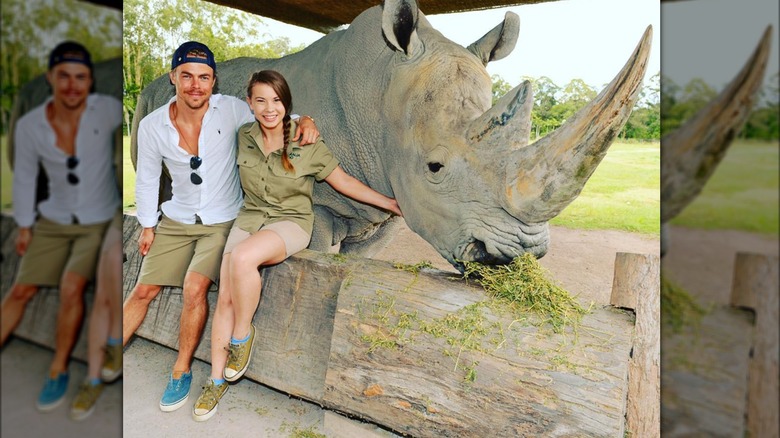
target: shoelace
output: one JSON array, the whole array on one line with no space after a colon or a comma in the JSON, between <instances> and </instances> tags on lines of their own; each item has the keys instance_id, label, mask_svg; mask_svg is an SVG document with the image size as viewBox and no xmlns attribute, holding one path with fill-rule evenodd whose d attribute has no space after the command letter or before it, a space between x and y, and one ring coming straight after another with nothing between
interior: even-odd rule
<instances>
[{"instance_id":1,"label":"shoelace","mask_svg":"<svg viewBox=\"0 0 780 438\"><path fill-rule=\"evenodd\" d=\"M172 375L170 377L168 386L174 389L178 390L181 386L184 379L184 375L182 373L182 377L178 379L174 379Z\"/></svg>"},{"instance_id":2,"label":"shoelace","mask_svg":"<svg viewBox=\"0 0 780 438\"><path fill-rule=\"evenodd\" d=\"M202 396L203 398L203 403L209 405L216 401L217 397L216 395L217 391L216 384L215 386L213 382L201 388L205 391Z\"/></svg>"},{"instance_id":3,"label":"shoelace","mask_svg":"<svg viewBox=\"0 0 780 438\"><path fill-rule=\"evenodd\" d=\"M91 385L83 383L78 394L78 398L77 402L80 401L90 400L96 398L97 390L99 385Z\"/></svg>"},{"instance_id":4,"label":"shoelace","mask_svg":"<svg viewBox=\"0 0 780 438\"><path fill-rule=\"evenodd\" d=\"M224 348L228 351L228 363L238 364L243 356L243 352L240 345L236 344L230 344L228 348Z\"/></svg>"},{"instance_id":5,"label":"shoelace","mask_svg":"<svg viewBox=\"0 0 780 438\"><path fill-rule=\"evenodd\" d=\"M109 364L113 366L114 362L113 348L103 347L105 352L105 355L104 366Z\"/></svg>"}]
</instances>

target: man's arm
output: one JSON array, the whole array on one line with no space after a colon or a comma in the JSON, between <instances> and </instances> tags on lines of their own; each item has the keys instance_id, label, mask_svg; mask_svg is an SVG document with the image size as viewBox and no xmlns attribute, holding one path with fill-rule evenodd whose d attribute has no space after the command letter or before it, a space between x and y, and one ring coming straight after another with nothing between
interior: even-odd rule
<instances>
[{"instance_id":1,"label":"man's arm","mask_svg":"<svg viewBox=\"0 0 780 438\"><path fill-rule=\"evenodd\" d=\"M136 195L137 217L141 225L144 229L139 238L139 251L145 256L154 238L154 227L157 223L158 217L159 186L162 169L162 155L152 139L151 133L143 123L138 128L137 146L138 150L136 181L135 191Z\"/></svg>"},{"instance_id":2,"label":"man's arm","mask_svg":"<svg viewBox=\"0 0 780 438\"><path fill-rule=\"evenodd\" d=\"M32 236L31 228L35 218L36 185L39 171L39 158L32 138L25 126L18 126L14 136L15 153L14 158L14 169L12 186L13 208L13 215L19 229L19 234L16 240L16 251L21 257L25 252Z\"/></svg>"},{"instance_id":3,"label":"man's arm","mask_svg":"<svg viewBox=\"0 0 780 438\"><path fill-rule=\"evenodd\" d=\"M311 144L316 142L320 134L313 118L307 115L302 115L297 120L297 128L292 141L297 141L300 137L300 146Z\"/></svg>"}]
</instances>

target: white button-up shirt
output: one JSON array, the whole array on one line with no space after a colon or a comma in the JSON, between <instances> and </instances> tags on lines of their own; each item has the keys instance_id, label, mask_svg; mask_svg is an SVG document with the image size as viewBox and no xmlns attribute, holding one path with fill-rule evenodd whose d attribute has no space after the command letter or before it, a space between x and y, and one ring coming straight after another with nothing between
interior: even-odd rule
<instances>
[{"instance_id":1,"label":"white button-up shirt","mask_svg":"<svg viewBox=\"0 0 780 438\"><path fill-rule=\"evenodd\" d=\"M163 203L161 209L166 216L181 223L194 224L198 216L204 224L215 224L235 219L242 203L242 196L236 162L236 145L237 131L240 126L254 119L249 107L244 101L231 96L215 94L209 98L209 107L203 118L198 143L198 152L203 162L196 172L203 180L199 186L191 182L190 154L179 146L179 135L169 116L169 106L176 98L146 116L139 124L137 143L138 151L136 185L137 216L141 225L146 228L155 226L158 220L159 183L163 162L167 168L172 179L172 199Z\"/></svg>"},{"instance_id":2,"label":"white button-up shirt","mask_svg":"<svg viewBox=\"0 0 780 438\"><path fill-rule=\"evenodd\" d=\"M46 106L52 101L51 97L43 104L33 109L18 120L14 140L15 149L14 160L13 189L14 217L19 227L30 227L35 221L36 182L40 163L48 176L49 198L38 204L40 215L60 224L71 224L75 216L79 223L87 225L108 221L112 218L120 203L114 169L114 131L122 124L122 102L110 96L91 94L87 98L86 108L80 118L75 144L75 155L80 162L70 171L66 164L69 157L57 144L56 134L46 117ZM68 172L75 174L80 181L76 184L70 184L67 179Z\"/></svg>"}]
</instances>

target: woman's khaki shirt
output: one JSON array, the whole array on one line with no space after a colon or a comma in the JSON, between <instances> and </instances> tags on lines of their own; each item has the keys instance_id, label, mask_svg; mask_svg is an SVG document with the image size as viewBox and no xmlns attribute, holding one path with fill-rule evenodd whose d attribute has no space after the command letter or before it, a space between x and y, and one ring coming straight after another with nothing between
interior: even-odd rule
<instances>
[{"instance_id":1,"label":"woman's khaki shirt","mask_svg":"<svg viewBox=\"0 0 780 438\"><path fill-rule=\"evenodd\" d=\"M285 220L293 221L311 235L314 219L312 203L312 194L314 181L323 181L340 164L320 138L315 144L301 147L298 142L290 142L287 149L288 156L294 167L294 171L286 171L282 164L282 148L266 156L263 150L263 137L259 123L255 121L241 126L238 131L238 145L237 162L244 195L244 201L234 225L252 234L264 225ZM291 121L290 136L294 134L297 124Z\"/></svg>"}]
</instances>

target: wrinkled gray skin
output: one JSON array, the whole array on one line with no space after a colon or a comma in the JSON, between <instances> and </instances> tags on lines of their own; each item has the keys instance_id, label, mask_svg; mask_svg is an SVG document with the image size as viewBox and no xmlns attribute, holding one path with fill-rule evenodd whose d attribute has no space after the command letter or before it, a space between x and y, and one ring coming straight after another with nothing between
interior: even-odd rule
<instances>
[{"instance_id":1,"label":"wrinkled gray skin","mask_svg":"<svg viewBox=\"0 0 780 438\"><path fill-rule=\"evenodd\" d=\"M549 242L548 222L579 194L580 190L627 119L644 74L651 32L649 28L626 66L607 89L558 131L528 147L532 93L527 82L513 89L491 109L491 80L484 66L511 53L519 31L519 17L508 12L505 21L467 49L457 45L433 29L413 1L386 1L383 8L376 6L359 15L346 30L331 33L299 53L276 60L242 58L220 63L217 69L219 93L245 98L247 78L255 71L269 68L283 73L292 88L295 113L314 116L325 140L347 172L375 189L398 200L407 224L457 268L464 259L500 265L527 251L540 258L546 253ZM327 183L314 185L315 226L310 249L324 251L339 243L341 253L354 253L369 257L386 244L400 220L383 211L353 201L336 193ZM133 127L145 115L166 102L174 93L166 75L147 86L139 100Z\"/></svg>"},{"instance_id":2,"label":"wrinkled gray skin","mask_svg":"<svg viewBox=\"0 0 780 438\"><path fill-rule=\"evenodd\" d=\"M663 138L661 142L661 256L665 254L669 246L668 237L668 222L675 217L697 197L723 158L734 139L749 118L753 107L759 98L759 92L763 81L770 52L772 27L768 26L755 50L742 69L725 89L718 96L675 131Z\"/></svg>"}]
</instances>

